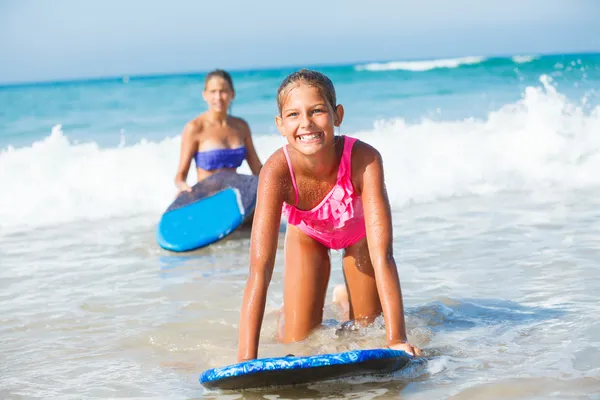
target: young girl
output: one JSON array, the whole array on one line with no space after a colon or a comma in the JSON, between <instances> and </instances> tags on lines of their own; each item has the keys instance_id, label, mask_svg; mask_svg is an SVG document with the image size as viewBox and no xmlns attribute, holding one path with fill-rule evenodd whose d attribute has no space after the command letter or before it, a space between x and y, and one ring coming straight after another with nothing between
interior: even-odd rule
<instances>
[{"instance_id":1,"label":"young girl","mask_svg":"<svg viewBox=\"0 0 600 400\"><path fill-rule=\"evenodd\" d=\"M182 136L179 166L175 179L175 183L179 191L190 191L191 189L186 182L187 176L192 159L196 162L197 182L219 171L226 170L235 171L245 159L254 175L258 175L262 165L254 147L249 126L243 119L228 115L228 109L235 96L232 78L229 73L223 70L214 70L206 75L203 97L209 107L207 111L186 124Z\"/></svg>"},{"instance_id":2,"label":"young girl","mask_svg":"<svg viewBox=\"0 0 600 400\"><path fill-rule=\"evenodd\" d=\"M279 87L277 95L279 114L276 118L277 128L289 143L273 154L264 165L259 178L258 195L251 238L250 271L244 294L240 320L238 361L256 359L267 293L274 266L281 213L287 216L288 224L285 246L284 303L281 315L279 338L284 343L303 340L322 322L324 304L330 273L329 249L344 249L343 268L347 291L349 319L368 324L383 312L386 327L388 347L419 356L420 350L407 342L402 297L396 265L393 255L391 211L385 188L381 155L374 148L353 138L334 135L334 128L342 123L345 109L336 103L335 89L329 78L318 72L303 69L288 76Z\"/></svg>"}]
</instances>

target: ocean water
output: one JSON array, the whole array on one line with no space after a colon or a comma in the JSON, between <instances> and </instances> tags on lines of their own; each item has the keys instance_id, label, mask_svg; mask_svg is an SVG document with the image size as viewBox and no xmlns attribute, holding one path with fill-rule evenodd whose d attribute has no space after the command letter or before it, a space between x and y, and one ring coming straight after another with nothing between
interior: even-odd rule
<instances>
[{"instance_id":1,"label":"ocean water","mask_svg":"<svg viewBox=\"0 0 600 400\"><path fill-rule=\"evenodd\" d=\"M424 349L428 360L386 379L365 379L247 394L243 398L493 399L600 398L600 232L600 53L545 56L476 57L436 60L378 62L316 67L331 77L347 113L340 132L362 139L381 150L393 215L395 252L403 288L410 340ZM211 247L187 254L173 254L159 249L154 238L156 223L175 195L173 180L178 160L181 129L187 121L204 110L202 73L175 76L123 77L90 81L0 86L0 398L161 398L242 398L240 394L205 391L197 381L202 370L235 362L239 310L248 267L249 234L243 231ZM274 276L270 289L259 355L264 356L325 352L385 345L382 323L344 337L337 337L332 321L302 343L284 346L274 340L277 311L282 299L283 224ZM262 161L284 143L274 126L276 88L292 68L232 72L237 93L232 111L249 122ZM331 285L342 282L340 254L334 251ZM327 303L326 318L337 320L337 310Z\"/></svg>"}]
</instances>

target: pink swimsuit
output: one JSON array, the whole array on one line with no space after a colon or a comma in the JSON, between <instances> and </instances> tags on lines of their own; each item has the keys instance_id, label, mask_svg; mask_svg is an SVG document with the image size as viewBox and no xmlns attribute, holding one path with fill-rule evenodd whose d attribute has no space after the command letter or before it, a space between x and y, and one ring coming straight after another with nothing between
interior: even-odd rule
<instances>
[{"instance_id":1,"label":"pink swimsuit","mask_svg":"<svg viewBox=\"0 0 600 400\"><path fill-rule=\"evenodd\" d=\"M361 197L355 193L351 178L351 158L352 148L357 139L344 136L344 148L339 167L336 184L318 205L310 210L302 210L297 208L299 196L292 166L287 150L287 146L282 147L287 160L296 198L295 206L285 203L283 205L283 213L287 218L289 224L297 226L304 233L331 249L339 250L347 247L361 240L366 236L366 232L363 207Z\"/></svg>"}]
</instances>

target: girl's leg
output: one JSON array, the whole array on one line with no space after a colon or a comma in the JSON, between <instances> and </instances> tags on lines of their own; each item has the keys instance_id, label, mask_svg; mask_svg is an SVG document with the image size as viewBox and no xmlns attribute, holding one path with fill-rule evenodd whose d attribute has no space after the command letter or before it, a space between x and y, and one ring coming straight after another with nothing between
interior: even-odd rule
<instances>
[{"instance_id":1,"label":"girl's leg","mask_svg":"<svg viewBox=\"0 0 600 400\"><path fill-rule=\"evenodd\" d=\"M343 268L346 285L348 304L348 318L360 322L371 323L378 316L382 313L381 304L377 290L374 271L370 258L366 238L347 248L345 251L343 259ZM343 297L341 294L341 289L336 288L338 291L338 297Z\"/></svg>"},{"instance_id":2,"label":"girl's leg","mask_svg":"<svg viewBox=\"0 0 600 400\"><path fill-rule=\"evenodd\" d=\"M286 234L285 251L284 292L284 301L279 328L279 339L285 343L303 340L309 335L312 330L322 322L324 304L330 273L330 264L329 251L325 246L303 233L296 226L288 225Z\"/></svg>"},{"instance_id":3,"label":"girl's leg","mask_svg":"<svg viewBox=\"0 0 600 400\"><path fill-rule=\"evenodd\" d=\"M340 308L341 316L342 321L349 321L349 302L347 289L345 284L339 284L334 287L333 293L333 297L332 302Z\"/></svg>"}]
</instances>

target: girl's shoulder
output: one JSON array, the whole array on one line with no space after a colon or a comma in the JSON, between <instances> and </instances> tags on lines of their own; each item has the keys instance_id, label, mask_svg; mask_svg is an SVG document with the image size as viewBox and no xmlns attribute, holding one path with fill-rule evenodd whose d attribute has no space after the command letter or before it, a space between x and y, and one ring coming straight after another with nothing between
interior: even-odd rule
<instances>
[{"instance_id":1,"label":"girl's shoulder","mask_svg":"<svg viewBox=\"0 0 600 400\"><path fill-rule=\"evenodd\" d=\"M290 200L294 195L294 188L286 158L283 149L280 148L270 155L264 164L260 172L259 179L259 187L269 192L268 195L279 194L284 202L285 201L290 202Z\"/></svg>"},{"instance_id":2,"label":"girl's shoulder","mask_svg":"<svg viewBox=\"0 0 600 400\"><path fill-rule=\"evenodd\" d=\"M263 171L265 171L265 174L271 177L276 178L286 178L286 174L289 179L289 170L286 157L284 153L283 148L279 148L270 155L264 164L263 168L261 170L261 176Z\"/></svg>"},{"instance_id":3,"label":"girl's shoulder","mask_svg":"<svg viewBox=\"0 0 600 400\"><path fill-rule=\"evenodd\" d=\"M356 140L353 146L351 156L351 171L353 184L361 193L363 184L363 178L367 169L374 167L378 169L382 169L383 163L382 157L380 153L376 148L369 144L360 140Z\"/></svg>"},{"instance_id":4,"label":"girl's shoulder","mask_svg":"<svg viewBox=\"0 0 600 400\"><path fill-rule=\"evenodd\" d=\"M352 165L352 169L354 172L355 167L359 169L363 168L368 165L375 161L381 160L381 154L376 148L369 144L358 139L357 138L352 148L351 159Z\"/></svg>"}]
</instances>

